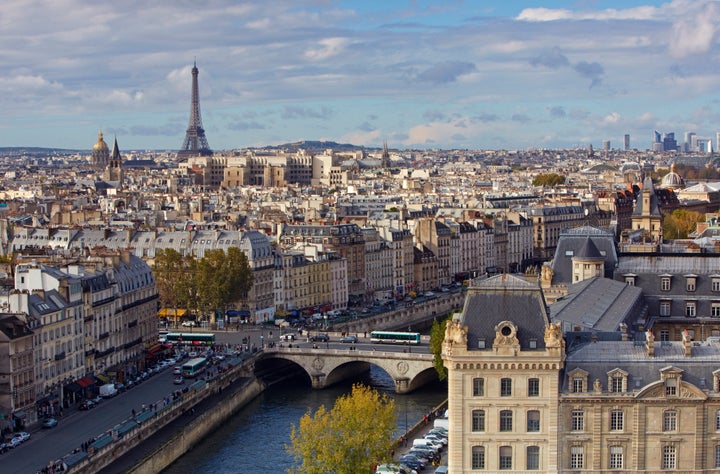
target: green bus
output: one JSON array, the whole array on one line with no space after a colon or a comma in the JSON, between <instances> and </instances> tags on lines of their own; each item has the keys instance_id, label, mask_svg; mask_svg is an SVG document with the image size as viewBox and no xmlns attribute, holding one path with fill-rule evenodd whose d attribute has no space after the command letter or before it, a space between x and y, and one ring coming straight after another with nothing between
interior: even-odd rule
<instances>
[{"instance_id":1,"label":"green bus","mask_svg":"<svg viewBox=\"0 0 720 474\"><path fill-rule=\"evenodd\" d=\"M183 364L182 369L182 373L183 377L190 378L194 378L196 377L206 370L208 363L208 359L203 357L204 358L198 358L192 359Z\"/></svg>"},{"instance_id":2,"label":"green bus","mask_svg":"<svg viewBox=\"0 0 720 474\"><path fill-rule=\"evenodd\" d=\"M215 335L212 333L167 333L165 337L166 342L187 345L213 345L215 342Z\"/></svg>"},{"instance_id":3,"label":"green bus","mask_svg":"<svg viewBox=\"0 0 720 474\"><path fill-rule=\"evenodd\" d=\"M416 332L407 332L385 331L371 331L371 343L407 344L420 344L420 334Z\"/></svg>"}]
</instances>

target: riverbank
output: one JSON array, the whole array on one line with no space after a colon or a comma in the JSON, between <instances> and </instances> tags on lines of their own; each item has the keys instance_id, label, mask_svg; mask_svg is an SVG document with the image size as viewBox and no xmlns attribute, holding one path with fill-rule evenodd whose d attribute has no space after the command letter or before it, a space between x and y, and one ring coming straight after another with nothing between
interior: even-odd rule
<instances>
[{"instance_id":1,"label":"riverbank","mask_svg":"<svg viewBox=\"0 0 720 474\"><path fill-rule=\"evenodd\" d=\"M194 406L191 412L187 414L185 419L179 420L179 426L167 426L168 430L164 432L158 432L155 437L150 439L142 446L143 452L129 452L126 458L137 460L131 466L127 466L127 460L112 464L111 469L102 470L102 474L126 473L131 474L148 474L162 472L219 426L247 403L264 391L265 387L262 382L254 378L239 381L235 386L228 386Z\"/></svg>"}]
</instances>

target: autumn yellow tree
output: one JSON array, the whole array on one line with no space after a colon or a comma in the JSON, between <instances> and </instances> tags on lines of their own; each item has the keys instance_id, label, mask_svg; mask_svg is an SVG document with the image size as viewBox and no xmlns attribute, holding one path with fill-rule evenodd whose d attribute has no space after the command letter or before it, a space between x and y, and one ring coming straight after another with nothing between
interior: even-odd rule
<instances>
[{"instance_id":1,"label":"autumn yellow tree","mask_svg":"<svg viewBox=\"0 0 720 474\"><path fill-rule=\"evenodd\" d=\"M291 426L291 444L286 445L286 449L295 459L295 467L287 473L312 474L343 474L372 473L374 464L390 461L393 435L397 423L393 400L371 388L356 383L352 388L351 393L338 398L329 412L322 405L313 414L309 411L300 419L298 427Z\"/></svg>"},{"instance_id":2,"label":"autumn yellow tree","mask_svg":"<svg viewBox=\"0 0 720 474\"><path fill-rule=\"evenodd\" d=\"M699 212L683 209L677 209L672 212L664 215L663 226L664 240L683 239L687 238L689 234L697 229L697 223L705 221L705 215Z\"/></svg>"}]
</instances>

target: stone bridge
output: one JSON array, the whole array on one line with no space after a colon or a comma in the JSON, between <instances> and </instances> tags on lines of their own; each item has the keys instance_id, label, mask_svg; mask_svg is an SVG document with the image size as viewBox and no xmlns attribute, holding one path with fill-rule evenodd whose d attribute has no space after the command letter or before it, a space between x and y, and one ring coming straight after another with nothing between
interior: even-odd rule
<instances>
[{"instance_id":1,"label":"stone bridge","mask_svg":"<svg viewBox=\"0 0 720 474\"><path fill-rule=\"evenodd\" d=\"M330 349L318 349L298 347L275 347L264 349L261 359L265 363L277 359L293 362L306 371L310 378L313 388L321 389L351 377L369 369L371 364L381 368L391 376L394 382L396 393L408 393L427 383L438 380L438 375L433 365L433 355L428 353L377 351L366 350Z\"/></svg>"}]
</instances>

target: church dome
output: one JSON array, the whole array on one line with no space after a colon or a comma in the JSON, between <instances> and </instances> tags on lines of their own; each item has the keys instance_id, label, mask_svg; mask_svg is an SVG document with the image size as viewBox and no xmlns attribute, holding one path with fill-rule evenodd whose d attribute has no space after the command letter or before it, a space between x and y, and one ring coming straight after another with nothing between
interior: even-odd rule
<instances>
[{"instance_id":1,"label":"church dome","mask_svg":"<svg viewBox=\"0 0 720 474\"><path fill-rule=\"evenodd\" d=\"M680 175L675 172L674 163L671 166L670 172L662 178L661 187L664 188L684 188L685 184L683 179Z\"/></svg>"},{"instance_id":2,"label":"church dome","mask_svg":"<svg viewBox=\"0 0 720 474\"><path fill-rule=\"evenodd\" d=\"M109 152L109 148L106 142L104 141L102 132L99 132L98 136L98 140L94 146L93 147L93 151L101 151L101 150Z\"/></svg>"}]
</instances>

